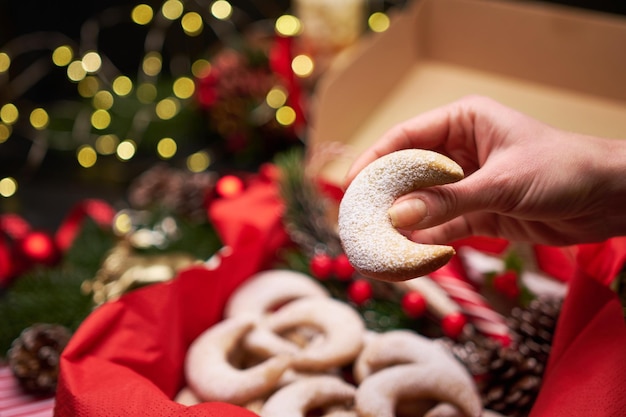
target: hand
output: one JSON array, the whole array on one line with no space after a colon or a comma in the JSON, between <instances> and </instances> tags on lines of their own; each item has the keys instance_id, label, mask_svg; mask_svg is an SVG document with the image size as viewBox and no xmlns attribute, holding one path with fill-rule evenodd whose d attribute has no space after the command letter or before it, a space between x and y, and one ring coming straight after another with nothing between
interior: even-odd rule
<instances>
[{"instance_id":1,"label":"hand","mask_svg":"<svg viewBox=\"0 0 626 417\"><path fill-rule=\"evenodd\" d=\"M425 243L445 243L468 236L479 235L556 245L600 241L626 232L626 141L588 136L559 130L484 97L469 97L428 112L393 127L355 161L347 175L348 184L362 168L379 157L396 150L411 148L430 149L450 157L464 169L465 178L457 183L423 189L399 198L389 212L393 224L413 240Z\"/></svg>"}]
</instances>

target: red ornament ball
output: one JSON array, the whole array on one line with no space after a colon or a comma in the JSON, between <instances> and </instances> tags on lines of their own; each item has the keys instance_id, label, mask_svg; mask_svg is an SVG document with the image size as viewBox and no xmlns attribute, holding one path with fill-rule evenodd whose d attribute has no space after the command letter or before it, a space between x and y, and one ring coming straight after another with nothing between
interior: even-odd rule
<instances>
[{"instance_id":1,"label":"red ornament ball","mask_svg":"<svg viewBox=\"0 0 626 417\"><path fill-rule=\"evenodd\" d=\"M27 234L24 238L19 241L18 248L20 254L25 258L27 262L38 263L51 266L57 263L60 259L60 252L54 240L50 234L42 231L34 231Z\"/></svg>"},{"instance_id":2,"label":"red ornament ball","mask_svg":"<svg viewBox=\"0 0 626 417\"><path fill-rule=\"evenodd\" d=\"M358 279L352 282L348 288L348 297L351 301L357 305L362 305L372 298L373 291L372 286L370 282L364 279Z\"/></svg>"},{"instance_id":3,"label":"red ornament ball","mask_svg":"<svg viewBox=\"0 0 626 417\"><path fill-rule=\"evenodd\" d=\"M328 254L324 253L317 253L311 258L309 266L310 271L313 276L321 280L328 279L331 275L333 271L333 260Z\"/></svg>"},{"instance_id":4,"label":"red ornament ball","mask_svg":"<svg viewBox=\"0 0 626 417\"><path fill-rule=\"evenodd\" d=\"M352 265L345 254L343 252L333 259L333 271L335 276L340 280L346 281L351 279L355 271L354 267Z\"/></svg>"},{"instance_id":5,"label":"red ornament ball","mask_svg":"<svg viewBox=\"0 0 626 417\"><path fill-rule=\"evenodd\" d=\"M466 317L460 312L454 312L449 314L444 317L441 322L442 331L446 336L454 339L458 338L461 334L467 322Z\"/></svg>"},{"instance_id":6,"label":"red ornament ball","mask_svg":"<svg viewBox=\"0 0 626 417\"><path fill-rule=\"evenodd\" d=\"M409 291L402 297L401 304L402 309L406 315L412 318L417 318L422 316L425 314L427 307L426 299L420 292L416 291Z\"/></svg>"},{"instance_id":7,"label":"red ornament ball","mask_svg":"<svg viewBox=\"0 0 626 417\"><path fill-rule=\"evenodd\" d=\"M520 296L521 292L520 288L518 284L518 279L516 271L506 271L494 277L493 281L493 285L496 291L497 291L512 299L516 299Z\"/></svg>"}]
</instances>

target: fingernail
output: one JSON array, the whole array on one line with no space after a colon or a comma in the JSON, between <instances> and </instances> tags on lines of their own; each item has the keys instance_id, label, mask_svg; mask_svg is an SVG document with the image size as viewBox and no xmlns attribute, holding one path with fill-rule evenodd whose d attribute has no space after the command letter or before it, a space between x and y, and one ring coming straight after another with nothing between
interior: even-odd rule
<instances>
[{"instance_id":1,"label":"fingernail","mask_svg":"<svg viewBox=\"0 0 626 417\"><path fill-rule=\"evenodd\" d=\"M416 225L424 219L428 213L426 204L420 199L413 198L413 199L404 200L393 205L388 212L392 223L394 227L402 228Z\"/></svg>"}]
</instances>

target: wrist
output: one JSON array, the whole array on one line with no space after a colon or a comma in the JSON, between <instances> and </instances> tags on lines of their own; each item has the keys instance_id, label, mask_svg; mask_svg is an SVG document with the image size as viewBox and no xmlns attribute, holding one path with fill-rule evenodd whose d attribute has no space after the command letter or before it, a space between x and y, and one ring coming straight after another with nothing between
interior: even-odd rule
<instances>
[{"instance_id":1,"label":"wrist","mask_svg":"<svg viewBox=\"0 0 626 417\"><path fill-rule=\"evenodd\" d=\"M604 210L604 214L608 232L612 236L626 236L626 139L601 139L603 142L601 148L604 151L602 157L596 162L601 174L599 177L598 189L603 191L599 196Z\"/></svg>"}]
</instances>

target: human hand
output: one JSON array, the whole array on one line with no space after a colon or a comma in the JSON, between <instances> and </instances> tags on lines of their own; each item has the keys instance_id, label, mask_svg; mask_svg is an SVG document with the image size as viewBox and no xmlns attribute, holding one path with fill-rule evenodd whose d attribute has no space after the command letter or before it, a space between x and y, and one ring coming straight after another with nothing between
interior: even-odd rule
<instances>
[{"instance_id":1,"label":"human hand","mask_svg":"<svg viewBox=\"0 0 626 417\"><path fill-rule=\"evenodd\" d=\"M464 169L466 178L455 183L423 189L399 198L389 212L393 224L412 240L424 243L445 243L468 236L479 235L556 245L562 245L603 240L626 232L626 183L622 178L626 172L626 141L601 138L561 131L487 98L472 96L428 112L393 127L355 161L347 175L348 184L366 165L381 156L400 149L415 148L430 149L450 157Z\"/></svg>"}]
</instances>

